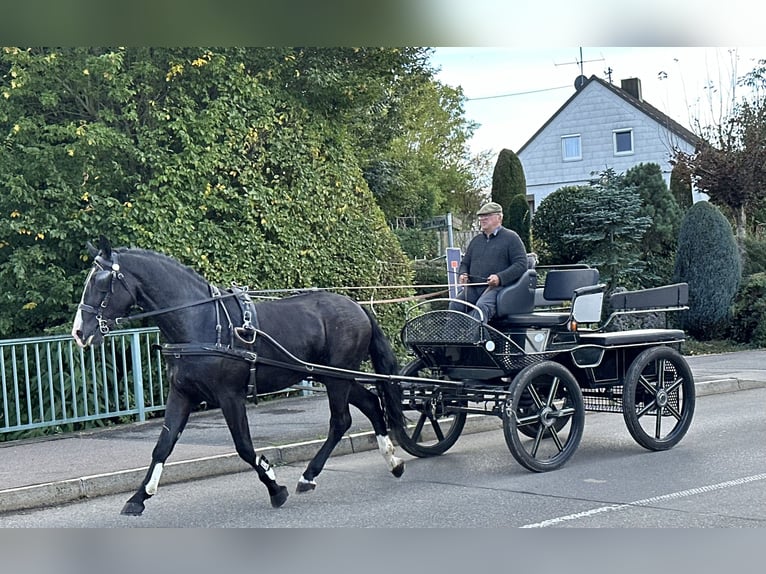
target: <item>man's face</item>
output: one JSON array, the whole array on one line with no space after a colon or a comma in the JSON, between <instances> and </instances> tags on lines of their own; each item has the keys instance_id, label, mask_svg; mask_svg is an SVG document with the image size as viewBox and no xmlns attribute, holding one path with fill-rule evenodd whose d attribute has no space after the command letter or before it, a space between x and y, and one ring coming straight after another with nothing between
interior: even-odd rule
<instances>
[{"instance_id":1,"label":"man's face","mask_svg":"<svg viewBox=\"0 0 766 574\"><path fill-rule=\"evenodd\" d=\"M500 213L495 213L491 214L478 215L480 227L482 232L487 233L491 233L497 227L501 224L502 216Z\"/></svg>"}]
</instances>

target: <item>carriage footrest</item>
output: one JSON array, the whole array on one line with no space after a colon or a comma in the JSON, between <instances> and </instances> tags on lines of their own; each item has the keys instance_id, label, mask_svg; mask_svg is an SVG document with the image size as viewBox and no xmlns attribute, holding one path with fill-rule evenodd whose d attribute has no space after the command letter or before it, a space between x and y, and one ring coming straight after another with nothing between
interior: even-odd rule
<instances>
[{"instance_id":1,"label":"carriage footrest","mask_svg":"<svg viewBox=\"0 0 766 574\"><path fill-rule=\"evenodd\" d=\"M650 343L660 343L681 342L685 340L685 334L683 330L677 329L636 329L632 330L600 333L587 333L581 332L579 335L579 340L581 344L588 344L605 347L609 347Z\"/></svg>"}]
</instances>

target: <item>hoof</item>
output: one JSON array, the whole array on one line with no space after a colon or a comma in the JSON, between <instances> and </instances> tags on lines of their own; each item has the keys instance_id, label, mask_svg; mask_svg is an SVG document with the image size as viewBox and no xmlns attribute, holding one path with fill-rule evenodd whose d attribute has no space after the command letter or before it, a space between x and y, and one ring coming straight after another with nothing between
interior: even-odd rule
<instances>
[{"instance_id":1,"label":"hoof","mask_svg":"<svg viewBox=\"0 0 766 574\"><path fill-rule=\"evenodd\" d=\"M304 482L302 481L297 484L296 493L300 493L299 494L313 491L316 487L316 483L312 482Z\"/></svg>"},{"instance_id":2,"label":"hoof","mask_svg":"<svg viewBox=\"0 0 766 574\"><path fill-rule=\"evenodd\" d=\"M400 461L391 471L394 477L399 478L401 477L404 472L405 468L405 464L404 461Z\"/></svg>"},{"instance_id":3,"label":"hoof","mask_svg":"<svg viewBox=\"0 0 766 574\"><path fill-rule=\"evenodd\" d=\"M280 486L279 491L275 494L271 496L271 504L273 508L278 508L282 506L285 502L289 496L288 489L284 486Z\"/></svg>"},{"instance_id":4,"label":"hoof","mask_svg":"<svg viewBox=\"0 0 766 574\"><path fill-rule=\"evenodd\" d=\"M127 502L121 511L121 515L139 516L144 512L145 506L141 503L131 502Z\"/></svg>"}]
</instances>

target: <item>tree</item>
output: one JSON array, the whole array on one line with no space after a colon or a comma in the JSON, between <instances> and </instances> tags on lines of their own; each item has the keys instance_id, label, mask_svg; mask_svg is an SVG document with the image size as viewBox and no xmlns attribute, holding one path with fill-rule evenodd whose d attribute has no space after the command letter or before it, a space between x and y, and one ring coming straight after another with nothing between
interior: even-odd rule
<instances>
[{"instance_id":1,"label":"tree","mask_svg":"<svg viewBox=\"0 0 766 574\"><path fill-rule=\"evenodd\" d=\"M507 227L517 232L529 252L531 249L530 220L530 213L528 204L525 196L519 195L515 195L511 200L508 205L504 219L507 220Z\"/></svg>"},{"instance_id":2,"label":"tree","mask_svg":"<svg viewBox=\"0 0 766 574\"><path fill-rule=\"evenodd\" d=\"M670 193L665 183L660 166L654 163L645 164L641 163L626 171L621 181L625 187L633 188L642 200L641 215L651 219L651 225L646 231L641 242L640 258L644 263L645 272L641 276L641 286L646 287L653 287L667 282L671 277L676 249L678 231L682 215L677 203Z\"/></svg>"},{"instance_id":3,"label":"tree","mask_svg":"<svg viewBox=\"0 0 766 574\"><path fill-rule=\"evenodd\" d=\"M387 127L381 102L396 73L418 68L420 52L389 49L306 51L287 49L123 48L5 49L0 56L0 133L5 137L0 153L0 328L5 336L26 335L48 329L65 330L73 314L87 267L84 242L105 233L115 245L136 245L169 253L197 270L214 283L228 284L233 280L253 287L278 289L317 286L401 285L410 283L413 271L362 176L359 149L364 138L373 139ZM381 311L394 317L401 312L394 305ZM375 80L388 77L385 87Z\"/></svg>"},{"instance_id":4,"label":"tree","mask_svg":"<svg viewBox=\"0 0 766 574\"><path fill-rule=\"evenodd\" d=\"M607 291L619 286L630 288L639 286L645 263L640 257L640 245L652 222L651 218L641 214L643 205L641 198L634 187L625 184L623 176L619 176L611 169L606 169L585 191L574 199L573 211L577 216L577 225L562 237L565 242L576 245L583 250L585 262L599 269L602 278L607 284Z\"/></svg>"},{"instance_id":5,"label":"tree","mask_svg":"<svg viewBox=\"0 0 766 574\"><path fill-rule=\"evenodd\" d=\"M743 100L735 105L731 114L721 120L720 125L709 126L701 130L703 140L694 154L675 153L675 160L679 163L686 164L692 173L696 187L708 194L712 203L729 210L735 222L737 239L742 243L748 231L748 212L766 198L766 99L763 92L766 87L766 60L761 60L756 68L740 80L740 84L753 88L753 96Z\"/></svg>"},{"instance_id":6,"label":"tree","mask_svg":"<svg viewBox=\"0 0 766 574\"><path fill-rule=\"evenodd\" d=\"M674 270L674 281L689 283L689 309L680 314L681 325L696 339L707 340L726 335L731 313L731 304L737 292L741 275L741 265L736 242L729 222L717 207L705 200L694 204L687 212L681 224Z\"/></svg>"},{"instance_id":7,"label":"tree","mask_svg":"<svg viewBox=\"0 0 766 574\"><path fill-rule=\"evenodd\" d=\"M581 198L590 193L590 186L564 186L547 195L541 202L532 219L532 248L540 258L540 262L551 265L579 263L584 260L587 254L583 246L565 239L579 227L579 215L575 210Z\"/></svg>"},{"instance_id":8,"label":"tree","mask_svg":"<svg viewBox=\"0 0 766 574\"><path fill-rule=\"evenodd\" d=\"M449 203L455 213L472 221L482 202L484 194L491 184L491 175L494 162L494 154L489 150L483 150L474 155L467 160L466 169L470 175L470 180L467 187L463 189L455 189L450 191L451 199Z\"/></svg>"},{"instance_id":9,"label":"tree","mask_svg":"<svg viewBox=\"0 0 766 574\"><path fill-rule=\"evenodd\" d=\"M681 163L675 162L671 171L669 191L676 201L680 209L684 212L693 204L692 176L689 167L686 163Z\"/></svg>"},{"instance_id":10,"label":"tree","mask_svg":"<svg viewBox=\"0 0 766 574\"><path fill-rule=\"evenodd\" d=\"M467 121L464 116L462 89L441 84L426 76L417 82L407 82L396 114L387 114L386 139L381 138L370 145L363 140L361 159L365 178L389 221L402 217L430 217L459 209L462 202L453 193L456 189L465 194L470 189L475 178L474 165L469 155L468 142L476 127L475 123Z\"/></svg>"},{"instance_id":11,"label":"tree","mask_svg":"<svg viewBox=\"0 0 766 574\"><path fill-rule=\"evenodd\" d=\"M498 155L497 161L494 168L492 180L491 196L493 201L501 205L504 209L504 214L503 225L512 229L511 223L508 218L508 207L513 197L517 195L522 195L526 199L526 182L522 165L517 155L512 150L506 149L502 149ZM518 232L519 230L513 229Z\"/></svg>"}]
</instances>

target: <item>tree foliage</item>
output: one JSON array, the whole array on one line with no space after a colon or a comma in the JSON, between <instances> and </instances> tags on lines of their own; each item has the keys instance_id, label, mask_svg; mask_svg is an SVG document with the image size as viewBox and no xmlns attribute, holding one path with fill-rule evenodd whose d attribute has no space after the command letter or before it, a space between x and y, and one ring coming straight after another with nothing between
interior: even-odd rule
<instances>
[{"instance_id":1,"label":"tree foliage","mask_svg":"<svg viewBox=\"0 0 766 574\"><path fill-rule=\"evenodd\" d=\"M736 341L762 347L766 346L766 272L759 272L751 275L745 279L735 298L732 308L732 323L731 336Z\"/></svg>"},{"instance_id":2,"label":"tree foliage","mask_svg":"<svg viewBox=\"0 0 766 574\"><path fill-rule=\"evenodd\" d=\"M640 258L643 262L645 271L640 278L641 287L654 287L668 282L672 275L678 232L682 216L680 208L666 186L660 166L654 163L645 164L641 163L626 171L621 181L621 185L635 190L639 195L642 205L640 213L651 220L651 224L642 237Z\"/></svg>"},{"instance_id":3,"label":"tree foliage","mask_svg":"<svg viewBox=\"0 0 766 574\"><path fill-rule=\"evenodd\" d=\"M585 253L585 262L599 269L602 280L607 284L607 291L618 286L632 288L639 286L641 275L645 267L645 262L641 260L641 243L652 222L650 218L642 214L643 203L635 188L625 184L624 176L618 175L610 168L599 174L599 179L593 181L585 193L577 196L574 201L574 212L578 215L577 226L563 236L565 242L575 244Z\"/></svg>"},{"instance_id":4,"label":"tree foliage","mask_svg":"<svg viewBox=\"0 0 766 574\"><path fill-rule=\"evenodd\" d=\"M389 119L408 115L407 91L396 91L399 75L424 73L424 51L416 49L91 48L23 49L5 48L0 56L0 281L0 331L6 336L37 334L46 329L64 329L72 318L87 264L83 243L104 233L117 245L133 245L163 251L190 265L213 282L225 285L234 280L260 289L329 286L402 285L411 282L411 267L363 178L362 149L376 141L390 142L398 124Z\"/></svg>"},{"instance_id":5,"label":"tree foliage","mask_svg":"<svg viewBox=\"0 0 766 574\"><path fill-rule=\"evenodd\" d=\"M727 335L731 314L731 306L740 282L741 268L737 245L729 222L717 207L705 200L694 204L687 212L681 224L674 273L674 280L689 283L689 309L680 314L682 326L693 336L702 341Z\"/></svg>"},{"instance_id":6,"label":"tree foliage","mask_svg":"<svg viewBox=\"0 0 766 574\"><path fill-rule=\"evenodd\" d=\"M590 186L564 186L547 195L541 202L534 215L532 221L533 250L537 253L542 263L550 265L571 264L583 261L587 255L583 246L565 239L579 227L579 215L575 210L580 199L590 192Z\"/></svg>"},{"instance_id":7,"label":"tree foliage","mask_svg":"<svg viewBox=\"0 0 766 574\"><path fill-rule=\"evenodd\" d=\"M504 149L499 152L493 172L491 194L492 200L502 206L504 210L504 216L503 225L513 229L511 221L508 218L508 207L513 197L517 195L521 195L526 199L526 182L522 164L517 155L511 149Z\"/></svg>"},{"instance_id":8,"label":"tree foliage","mask_svg":"<svg viewBox=\"0 0 766 574\"><path fill-rule=\"evenodd\" d=\"M531 250L530 217L529 205L524 195L515 195L508 204L504 218L507 222L507 227L517 232L529 252Z\"/></svg>"},{"instance_id":9,"label":"tree foliage","mask_svg":"<svg viewBox=\"0 0 766 574\"><path fill-rule=\"evenodd\" d=\"M465 120L462 89L444 85L424 77L416 81L411 79L406 85L409 98L399 103L399 114L388 114L385 131L389 139L380 138L371 145L365 145L362 160L365 178L389 221L399 217L415 217L426 218L449 212L459 212L463 202L461 195L474 188L473 182L476 177L474 163L469 157L468 142L476 127L475 123Z\"/></svg>"},{"instance_id":10,"label":"tree foliage","mask_svg":"<svg viewBox=\"0 0 766 574\"><path fill-rule=\"evenodd\" d=\"M696 187L708 194L712 203L728 210L735 220L738 240L742 241L751 227L748 223L748 214L754 206L763 202L766 197L766 100L763 96L766 85L766 60L761 60L756 68L741 79L740 83L753 89L754 97L742 99L734 108L731 114L723 119L719 125L708 126L702 130L702 142L693 154L676 153L676 161L689 167Z\"/></svg>"},{"instance_id":11,"label":"tree foliage","mask_svg":"<svg viewBox=\"0 0 766 574\"><path fill-rule=\"evenodd\" d=\"M676 162L671 170L669 190L682 212L689 208L693 203L692 175L688 165L685 163L680 163Z\"/></svg>"}]
</instances>

